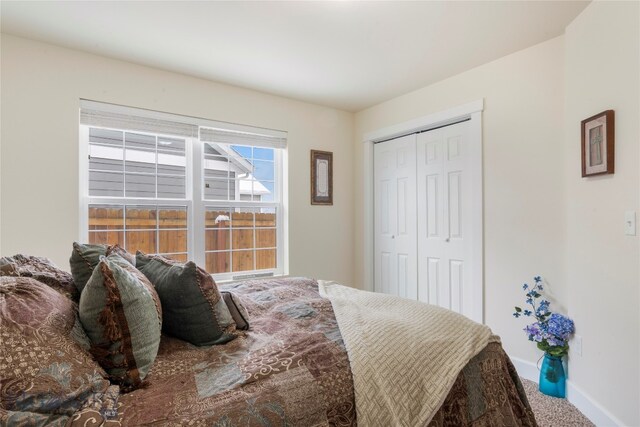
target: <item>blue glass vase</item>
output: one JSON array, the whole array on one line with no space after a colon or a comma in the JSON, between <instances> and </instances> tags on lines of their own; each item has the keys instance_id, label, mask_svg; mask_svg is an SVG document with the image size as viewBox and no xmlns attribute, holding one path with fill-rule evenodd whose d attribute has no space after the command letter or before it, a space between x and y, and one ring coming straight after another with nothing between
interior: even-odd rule
<instances>
[{"instance_id":1,"label":"blue glass vase","mask_svg":"<svg viewBox=\"0 0 640 427\"><path fill-rule=\"evenodd\" d=\"M546 395L561 398L565 398L566 394L566 377L563 365L562 358L545 353L540 373L539 382L539 391Z\"/></svg>"}]
</instances>

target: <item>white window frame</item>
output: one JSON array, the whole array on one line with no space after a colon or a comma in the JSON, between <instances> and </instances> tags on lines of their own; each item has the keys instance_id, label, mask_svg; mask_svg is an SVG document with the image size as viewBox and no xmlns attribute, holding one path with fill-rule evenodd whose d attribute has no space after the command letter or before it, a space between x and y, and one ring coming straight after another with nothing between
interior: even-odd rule
<instances>
[{"instance_id":1,"label":"white window frame","mask_svg":"<svg viewBox=\"0 0 640 427\"><path fill-rule=\"evenodd\" d=\"M240 280L255 277L288 275L288 234L286 228L288 223L287 216L287 187L284 182L287 175L285 170L286 160L286 148L274 148L274 187L275 193L274 202L229 200L212 201L204 199L204 171L203 164L205 143L196 138L137 131L129 131L134 133L185 139L186 177L185 199L165 198L147 198L121 197L89 196L89 128L113 129L105 127L79 124L79 183L80 205L79 232L80 240L85 242L89 239L88 209L90 205L98 204L109 205L132 205L183 206L187 207L187 257L200 266L205 266L205 213L207 208L214 207L227 209L242 208L276 208L276 268L212 274L215 280L221 282ZM255 247L255 231L254 234L254 261L255 251L261 249ZM127 132L126 128L117 130Z\"/></svg>"}]
</instances>

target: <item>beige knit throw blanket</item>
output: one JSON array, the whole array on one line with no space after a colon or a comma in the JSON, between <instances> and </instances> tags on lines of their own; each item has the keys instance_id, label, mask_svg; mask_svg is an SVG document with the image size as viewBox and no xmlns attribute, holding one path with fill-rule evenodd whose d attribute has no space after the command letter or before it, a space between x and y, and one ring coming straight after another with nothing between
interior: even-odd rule
<instances>
[{"instance_id":1,"label":"beige knit throw blanket","mask_svg":"<svg viewBox=\"0 0 640 427\"><path fill-rule=\"evenodd\" d=\"M488 327L474 322L461 315L439 307L388 295L358 290L327 281L319 281L320 294L331 301L348 354L353 377L358 426L405 426L410 427L427 425L443 403L463 367L490 342L499 340Z\"/></svg>"}]
</instances>

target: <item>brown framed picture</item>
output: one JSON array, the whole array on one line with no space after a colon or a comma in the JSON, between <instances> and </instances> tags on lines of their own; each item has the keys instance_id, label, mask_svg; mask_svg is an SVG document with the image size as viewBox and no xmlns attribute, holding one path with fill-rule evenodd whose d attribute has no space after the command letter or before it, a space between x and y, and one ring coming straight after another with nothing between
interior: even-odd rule
<instances>
[{"instance_id":1,"label":"brown framed picture","mask_svg":"<svg viewBox=\"0 0 640 427\"><path fill-rule=\"evenodd\" d=\"M311 150L311 205L333 205L333 164L332 166L333 153L325 151Z\"/></svg>"},{"instance_id":2,"label":"brown framed picture","mask_svg":"<svg viewBox=\"0 0 640 427\"><path fill-rule=\"evenodd\" d=\"M614 110L608 110L581 121L581 138L582 170L582 177L586 177L603 174L614 174L614 168L615 151L614 146Z\"/></svg>"}]
</instances>

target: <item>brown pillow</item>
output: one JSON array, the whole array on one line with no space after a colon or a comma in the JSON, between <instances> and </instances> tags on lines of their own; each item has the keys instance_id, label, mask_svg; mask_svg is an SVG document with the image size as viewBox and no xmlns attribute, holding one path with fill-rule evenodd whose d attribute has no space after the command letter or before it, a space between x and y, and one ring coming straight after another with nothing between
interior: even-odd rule
<instances>
[{"instance_id":1,"label":"brown pillow","mask_svg":"<svg viewBox=\"0 0 640 427\"><path fill-rule=\"evenodd\" d=\"M20 254L17 254L11 257L6 257L0 258L0 276L31 277L45 284L71 298L77 301L79 294L74 284L73 278L71 274L58 268L53 262L46 258Z\"/></svg>"},{"instance_id":2,"label":"brown pillow","mask_svg":"<svg viewBox=\"0 0 640 427\"><path fill-rule=\"evenodd\" d=\"M29 277L0 277L0 362L0 407L7 411L6 416L9 425L25 423L43 425L54 421L62 426L72 415L91 400L103 400L103 396L114 393L105 372L73 337L78 330L77 307L74 302L45 284Z\"/></svg>"},{"instance_id":3,"label":"brown pillow","mask_svg":"<svg viewBox=\"0 0 640 427\"><path fill-rule=\"evenodd\" d=\"M228 308L231 315L236 324L236 328L240 330L248 330L250 326L249 321L249 317L246 309L242 303L240 297L232 292L226 291L220 291L223 299Z\"/></svg>"}]
</instances>

